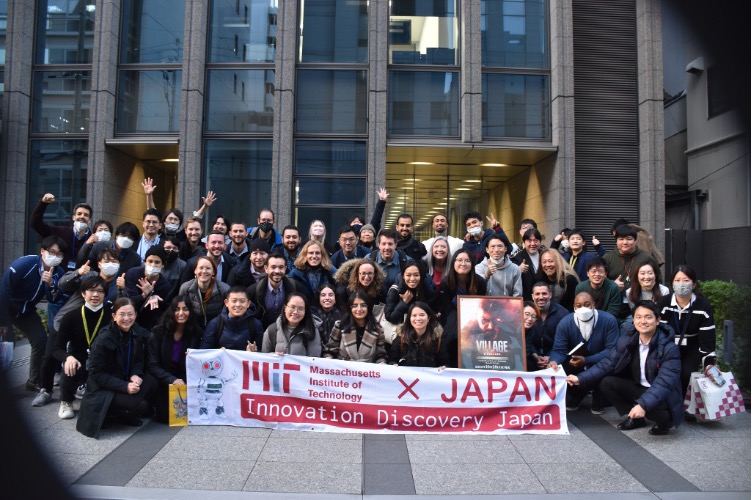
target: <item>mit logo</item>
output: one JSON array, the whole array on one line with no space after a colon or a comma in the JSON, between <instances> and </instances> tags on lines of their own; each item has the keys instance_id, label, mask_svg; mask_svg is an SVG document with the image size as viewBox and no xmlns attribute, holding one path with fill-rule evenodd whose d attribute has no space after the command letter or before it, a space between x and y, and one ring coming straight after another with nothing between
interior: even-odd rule
<instances>
[{"instance_id":1,"label":"mit logo","mask_svg":"<svg viewBox=\"0 0 752 500\"><path fill-rule=\"evenodd\" d=\"M290 372L295 371L300 371L300 365L288 363L281 363L277 362L273 363L256 361L243 361L243 386L244 390L250 390L250 378L252 377L253 382L262 382L262 391L267 392L273 391L276 392L290 393ZM281 390L280 387L280 374L282 379Z\"/></svg>"}]
</instances>

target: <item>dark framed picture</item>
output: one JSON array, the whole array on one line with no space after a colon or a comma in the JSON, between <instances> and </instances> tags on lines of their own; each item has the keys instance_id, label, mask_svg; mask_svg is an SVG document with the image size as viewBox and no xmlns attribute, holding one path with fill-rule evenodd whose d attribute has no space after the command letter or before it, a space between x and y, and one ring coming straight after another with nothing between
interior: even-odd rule
<instances>
[{"instance_id":1,"label":"dark framed picture","mask_svg":"<svg viewBox=\"0 0 752 500\"><path fill-rule=\"evenodd\" d=\"M523 320L524 300L520 297L458 296L458 330L459 334L458 345L458 364L459 368L510 371L526 371L526 358Z\"/></svg>"}]
</instances>

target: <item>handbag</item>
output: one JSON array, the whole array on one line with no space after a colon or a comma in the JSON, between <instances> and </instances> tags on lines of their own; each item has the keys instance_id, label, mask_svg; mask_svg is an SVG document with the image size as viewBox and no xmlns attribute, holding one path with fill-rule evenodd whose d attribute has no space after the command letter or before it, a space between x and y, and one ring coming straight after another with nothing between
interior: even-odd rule
<instances>
[{"instance_id":1,"label":"handbag","mask_svg":"<svg viewBox=\"0 0 752 500\"><path fill-rule=\"evenodd\" d=\"M169 385L168 388L168 400L169 422L169 427L180 426L187 426L188 422L188 416L187 411L188 407L187 400L187 386Z\"/></svg>"},{"instance_id":2,"label":"handbag","mask_svg":"<svg viewBox=\"0 0 752 500\"><path fill-rule=\"evenodd\" d=\"M693 372L685 396L684 408L687 413L695 415L702 421L713 421L738 413L744 412L745 408L742 394L732 372L721 372L727 382L722 387L717 385L701 372Z\"/></svg>"},{"instance_id":3,"label":"handbag","mask_svg":"<svg viewBox=\"0 0 752 500\"><path fill-rule=\"evenodd\" d=\"M375 312L375 317L383 332L385 341L387 344L391 344L398 336L402 323L398 324L395 324L388 321L385 315L385 305L374 306Z\"/></svg>"}]
</instances>

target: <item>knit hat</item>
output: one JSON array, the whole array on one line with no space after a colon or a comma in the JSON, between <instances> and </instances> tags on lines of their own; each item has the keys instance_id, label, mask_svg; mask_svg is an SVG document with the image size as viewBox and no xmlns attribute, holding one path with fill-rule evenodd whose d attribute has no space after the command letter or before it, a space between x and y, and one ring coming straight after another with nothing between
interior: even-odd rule
<instances>
[{"instance_id":1,"label":"knit hat","mask_svg":"<svg viewBox=\"0 0 752 500\"><path fill-rule=\"evenodd\" d=\"M365 224L367 225L362 226L360 230L361 234L363 230L370 230L375 236L376 232L374 226L370 224Z\"/></svg>"},{"instance_id":2,"label":"knit hat","mask_svg":"<svg viewBox=\"0 0 752 500\"><path fill-rule=\"evenodd\" d=\"M248 246L249 252L250 254L255 250L259 250L266 253L270 253L270 247L268 243L265 239L261 237L256 237L258 238L253 239Z\"/></svg>"},{"instance_id":3,"label":"knit hat","mask_svg":"<svg viewBox=\"0 0 752 500\"><path fill-rule=\"evenodd\" d=\"M150 256L157 256L161 261L163 265L166 263L166 255L164 250L161 245L154 245L147 250L145 254L144 261Z\"/></svg>"}]
</instances>

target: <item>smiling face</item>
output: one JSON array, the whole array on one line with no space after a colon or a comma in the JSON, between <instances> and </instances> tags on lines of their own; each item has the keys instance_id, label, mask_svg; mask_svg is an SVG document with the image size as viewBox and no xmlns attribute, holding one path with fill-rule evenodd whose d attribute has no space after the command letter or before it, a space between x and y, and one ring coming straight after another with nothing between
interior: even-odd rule
<instances>
[{"instance_id":1,"label":"smiling face","mask_svg":"<svg viewBox=\"0 0 752 500\"><path fill-rule=\"evenodd\" d=\"M240 246L244 244L247 234L245 224L231 224L229 233L232 241L236 246Z\"/></svg>"},{"instance_id":2,"label":"smiling face","mask_svg":"<svg viewBox=\"0 0 752 500\"><path fill-rule=\"evenodd\" d=\"M350 308L352 316L356 323L362 326L365 322L368 315L368 308L367 304L363 299L359 298L355 298Z\"/></svg>"},{"instance_id":3,"label":"smiling face","mask_svg":"<svg viewBox=\"0 0 752 500\"><path fill-rule=\"evenodd\" d=\"M285 317L289 325L294 328L294 327L298 326L305 316L305 302L300 296L291 296L285 307Z\"/></svg>"},{"instance_id":4,"label":"smiling face","mask_svg":"<svg viewBox=\"0 0 752 500\"><path fill-rule=\"evenodd\" d=\"M506 247L504 243L499 239L493 238L488 243L486 249L491 259L495 261L500 261L504 256L506 252Z\"/></svg>"},{"instance_id":5,"label":"smiling face","mask_svg":"<svg viewBox=\"0 0 752 500\"><path fill-rule=\"evenodd\" d=\"M362 263L358 269L358 280L359 284L365 288L370 286L374 279L375 273L375 269L373 265L369 263Z\"/></svg>"},{"instance_id":6,"label":"smiling face","mask_svg":"<svg viewBox=\"0 0 752 500\"><path fill-rule=\"evenodd\" d=\"M659 321L654 312L648 308L644 307L637 307L634 312L633 317L635 329L642 335L652 337L656 330Z\"/></svg>"},{"instance_id":7,"label":"smiling face","mask_svg":"<svg viewBox=\"0 0 752 500\"><path fill-rule=\"evenodd\" d=\"M557 264L554 256L549 252L545 252L541 255L540 262L540 266L546 275L550 278L555 277L557 270Z\"/></svg>"},{"instance_id":8,"label":"smiling face","mask_svg":"<svg viewBox=\"0 0 752 500\"><path fill-rule=\"evenodd\" d=\"M638 277L638 281L642 289L647 290L652 290L656 283L656 276L654 271L651 265L645 264L639 268L637 276Z\"/></svg>"},{"instance_id":9,"label":"smiling face","mask_svg":"<svg viewBox=\"0 0 752 500\"><path fill-rule=\"evenodd\" d=\"M530 236L528 240L524 240L524 246L527 253L533 255L537 253L540 247L541 243L540 239L539 239L534 236Z\"/></svg>"},{"instance_id":10,"label":"smiling face","mask_svg":"<svg viewBox=\"0 0 752 500\"><path fill-rule=\"evenodd\" d=\"M550 290L548 286L538 286L533 288L532 298L538 308L544 311L548 309L552 295Z\"/></svg>"},{"instance_id":11,"label":"smiling face","mask_svg":"<svg viewBox=\"0 0 752 500\"><path fill-rule=\"evenodd\" d=\"M576 253L583 249L584 244L584 240L580 234L572 234L568 237L569 245L571 250Z\"/></svg>"},{"instance_id":12,"label":"smiling face","mask_svg":"<svg viewBox=\"0 0 752 500\"><path fill-rule=\"evenodd\" d=\"M398 218L397 227L397 231L401 238L405 239L409 238L412 234L413 229L412 226L413 224L411 218L408 217Z\"/></svg>"},{"instance_id":13,"label":"smiling face","mask_svg":"<svg viewBox=\"0 0 752 500\"><path fill-rule=\"evenodd\" d=\"M408 266L404 271L402 275L403 280L409 289L413 290L417 289L420 283L420 272L417 266Z\"/></svg>"},{"instance_id":14,"label":"smiling face","mask_svg":"<svg viewBox=\"0 0 752 500\"><path fill-rule=\"evenodd\" d=\"M214 267L210 261L206 258L199 258L196 263L194 270L197 282L198 282L199 286L204 286L210 283L214 276Z\"/></svg>"},{"instance_id":15,"label":"smiling face","mask_svg":"<svg viewBox=\"0 0 752 500\"><path fill-rule=\"evenodd\" d=\"M226 235L228 228L227 223L224 218L220 217L215 221L215 222L212 228L212 230L221 232Z\"/></svg>"},{"instance_id":16,"label":"smiling face","mask_svg":"<svg viewBox=\"0 0 752 500\"><path fill-rule=\"evenodd\" d=\"M353 231L349 231L341 234L339 238L339 243L342 249L344 254L348 256L352 256L354 252L357 239Z\"/></svg>"},{"instance_id":17,"label":"smiling face","mask_svg":"<svg viewBox=\"0 0 752 500\"><path fill-rule=\"evenodd\" d=\"M455 272L459 275L469 275L472 270L472 260L469 254L463 251L456 254L456 258L454 264L454 268Z\"/></svg>"},{"instance_id":18,"label":"smiling face","mask_svg":"<svg viewBox=\"0 0 752 500\"><path fill-rule=\"evenodd\" d=\"M270 257L264 268L269 281L274 287L281 283L286 271L286 263L285 259L278 257Z\"/></svg>"},{"instance_id":19,"label":"smiling face","mask_svg":"<svg viewBox=\"0 0 752 500\"><path fill-rule=\"evenodd\" d=\"M423 335L427 328L429 320L429 316L427 312L423 309L419 307L414 307L411 312L410 317L410 325L414 328L416 332L419 337Z\"/></svg>"},{"instance_id":20,"label":"smiling face","mask_svg":"<svg viewBox=\"0 0 752 500\"><path fill-rule=\"evenodd\" d=\"M83 222L89 224L91 216L91 212L87 208L83 207L78 207L72 215L72 220L74 221Z\"/></svg>"},{"instance_id":21,"label":"smiling face","mask_svg":"<svg viewBox=\"0 0 752 500\"><path fill-rule=\"evenodd\" d=\"M264 268L265 262L268 256L268 253L262 250L258 249L254 249L249 255L250 261L255 270L260 271Z\"/></svg>"},{"instance_id":22,"label":"smiling face","mask_svg":"<svg viewBox=\"0 0 752 500\"><path fill-rule=\"evenodd\" d=\"M306 261L308 265L312 267L316 267L320 265L322 261L322 251L321 247L317 244L312 244L307 247L306 253Z\"/></svg>"},{"instance_id":23,"label":"smiling face","mask_svg":"<svg viewBox=\"0 0 752 500\"><path fill-rule=\"evenodd\" d=\"M523 323L525 330L529 329L533 327L537 319L537 313L535 309L530 306L526 306L524 309Z\"/></svg>"},{"instance_id":24,"label":"smiling face","mask_svg":"<svg viewBox=\"0 0 752 500\"><path fill-rule=\"evenodd\" d=\"M230 292L224 302L225 305L228 309L230 316L237 318L244 316L248 309L250 304L250 302L245 292Z\"/></svg>"},{"instance_id":25,"label":"smiling face","mask_svg":"<svg viewBox=\"0 0 752 500\"><path fill-rule=\"evenodd\" d=\"M155 215L147 215L143 220L142 225L145 234L149 236L155 236L161 228L161 224L158 217Z\"/></svg>"},{"instance_id":26,"label":"smiling face","mask_svg":"<svg viewBox=\"0 0 752 500\"><path fill-rule=\"evenodd\" d=\"M202 229L201 224L197 221L192 221L187 223L185 230L187 239L191 245L195 246L200 240L202 235Z\"/></svg>"},{"instance_id":27,"label":"smiling face","mask_svg":"<svg viewBox=\"0 0 752 500\"><path fill-rule=\"evenodd\" d=\"M447 258L449 250L447 242L444 240L438 240L434 242L432 249L432 253L433 257L437 260L442 261Z\"/></svg>"},{"instance_id":28,"label":"smiling face","mask_svg":"<svg viewBox=\"0 0 752 500\"><path fill-rule=\"evenodd\" d=\"M334 306L336 302L336 298L334 290L332 288L326 287L320 291L319 299L319 303L322 309L327 312L331 310Z\"/></svg>"},{"instance_id":29,"label":"smiling face","mask_svg":"<svg viewBox=\"0 0 752 500\"><path fill-rule=\"evenodd\" d=\"M211 234L207 238L206 245L207 253L217 262L226 249L226 246L224 236L220 234Z\"/></svg>"},{"instance_id":30,"label":"smiling face","mask_svg":"<svg viewBox=\"0 0 752 500\"><path fill-rule=\"evenodd\" d=\"M396 243L394 239L389 237L385 235L379 236L378 246L382 259L388 262L393 259L396 247Z\"/></svg>"},{"instance_id":31,"label":"smiling face","mask_svg":"<svg viewBox=\"0 0 752 500\"><path fill-rule=\"evenodd\" d=\"M636 242L635 238L631 236L617 238L616 242L618 251L620 254L625 255L630 254L634 252L636 247Z\"/></svg>"},{"instance_id":32,"label":"smiling face","mask_svg":"<svg viewBox=\"0 0 752 500\"><path fill-rule=\"evenodd\" d=\"M310 234L312 237L321 238L325 235L325 226L323 222L316 220L311 223L310 230Z\"/></svg>"},{"instance_id":33,"label":"smiling face","mask_svg":"<svg viewBox=\"0 0 752 500\"><path fill-rule=\"evenodd\" d=\"M112 314L113 320L121 331L129 331L135 322L136 318L136 311L132 305L128 304L120 307L117 311Z\"/></svg>"},{"instance_id":34,"label":"smiling face","mask_svg":"<svg viewBox=\"0 0 752 500\"><path fill-rule=\"evenodd\" d=\"M605 282L606 276L606 272L604 266L594 266L587 270L587 275L592 287L599 288Z\"/></svg>"},{"instance_id":35,"label":"smiling face","mask_svg":"<svg viewBox=\"0 0 752 500\"><path fill-rule=\"evenodd\" d=\"M291 253L295 252L298 248L300 244L300 236L298 231L294 229L284 229L282 238L283 240L283 245L287 251Z\"/></svg>"},{"instance_id":36,"label":"smiling face","mask_svg":"<svg viewBox=\"0 0 752 500\"><path fill-rule=\"evenodd\" d=\"M443 215L436 215L433 220L433 228L435 232L441 234L445 232L447 228L447 218Z\"/></svg>"},{"instance_id":37,"label":"smiling face","mask_svg":"<svg viewBox=\"0 0 752 500\"><path fill-rule=\"evenodd\" d=\"M105 297L105 290L99 286L95 286L94 288L88 289L82 292L82 295L86 303L93 307L97 307L104 301Z\"/></svg>"},{"instance_id":38,"label":"smiling face","mask_svg":"<svg viewBox=\"0 0 752 500\"><path fill-rule=\"evenodd\" d=\"M190 315L190 310L187 305L184 301L180 301L175 308L173 317L177 325L184 325L188 322Z\"/></svg>"}]
</instances>

